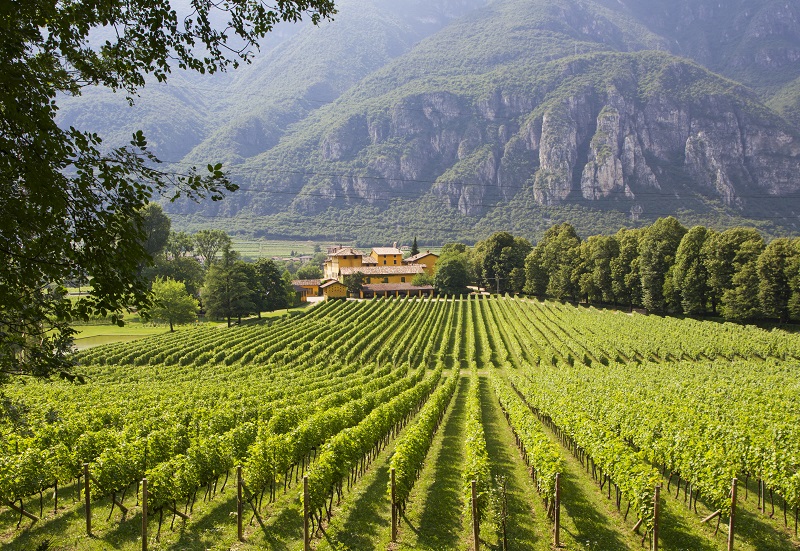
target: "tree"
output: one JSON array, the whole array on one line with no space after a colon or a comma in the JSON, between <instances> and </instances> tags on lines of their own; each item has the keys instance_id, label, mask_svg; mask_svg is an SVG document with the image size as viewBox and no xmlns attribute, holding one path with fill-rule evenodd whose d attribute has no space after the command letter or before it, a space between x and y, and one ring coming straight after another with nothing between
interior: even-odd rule
<instances>
[{"instance_id":1,"label":"tree","mask_svg":"<svg viewBox=\"0 0 800 551\"><path fill-rule=\"evenodd\" d=\"M170 260L163 256L156 258L154 265L144 268L144 276L150 281L154 281L158 278L169 278L181 282L185 285L186 291L192 296L199 296L200 289L203 284L204 274L204 270L197 260L191 257L178 256Z\"/></svg>"},{"instance_id":2,"label":"tree","mask_svg":"<svg viewBox=\"0 0 800 551\"><path fill-rule=\"evenodd\" d=\"M580 293L589 302L597 302L601 301L609 303L614 301L614 296L611 263L619 254L619 244L614 236L602 236L598 235L590 237L580 245L579 254L581 266L579 270Z\"/></svg>"},{"instance_id":3,"label":"tree","mask_svg":"<svg viewBox=\"0 0 800 551\"><path fill-rule=\"evenodd\" d=\"M153 284L152 290L153 298L153 304L148 313L153 319L168 322L170 327L170 331L174 333L174 324L189 323L195 320L199 307L199 302L188 294L184 284L168 278L164 279L158 278Z\"/></svg>"},{"instance_id":4,"label":"tree","mask_svg":"<svg viewBox=\"0 0 800 551\"><path fill-rule=\"evenodd\" d=\"M289 305L287 293L281 271L275 262L270 259L261 258L254 265L258 286L257 288L259 295L254 301L259 311L272 311L283 308L287 308ZM294 293L293 287L291 292Z\"/></svg>"},{"instance_id":5,"label":"tree","mask_svg":"<svg viewBox=\"0 0 800 551\"><path fill-rule=\"evenodd\" d=\"M201 230L194 234L195 251L200 258L207 270L215 261L217 255L225 246L229 247L233 244L231 239L223 230Z\"/></svg>"},{"instance_id":6,"label":"tree","mask_svg":"<svg viewBox=\"0 0 800 551\"><path fill-rule=\"evenodd\" d=\"M708 230L702 226L695 226L686 233L679 244L675 257L675 263L672 275L674 288L680 297L680 303L683 313L689 315L705 313L708 300L708 285L709 275L707 271L702 252L708 236Z\"/></svg>"},{"instance_id":7,"label":"tree","mask_svg":"<svg viewBox=\"0 0 800 551\"><path fill-rule=\"evenodd\" d=\"M416 286L434 286L434 277L426 273L419 273L414 276L411 282L411 285Z\"/></svg>"},{"instance_id":8,"label":"tree","mask_svg":"<svg viewBox=\"0 0 800 551\"><path fill-rule=\"evenodd\" d=\"M417 238L415 235L414 237L410 253L411 257L412 256L419 254L419 250L417 242Z\"/></svg>"},{"instance_id":9,"label":"tree","mask_svg":"<svg viewBox=\"0 0 800 551\"><path fill-rule=\"evenodd\" d=\"M542 264L541 253L535 249L526 257L525 266L525 270L526 282L524 288L524 292L528 294L542 297L547 293L548 275Z\"/></svg>"},{"instance_id":10,"label":"tree","mask_svg":"<svg viewBox=\"0 0 800 551\"><path fill-rule=\"evenodd\" d=\"M440 259L450 254L468 253L468 246L462 243L457 243L448 243L443 246L440 252Z\"/></svg>"},{"instance_id":11,"label":"tree","mask_svg":"<svg viewBox=\"0 0 800 551\"><path fill-rule=\"evenodd\" d=\"M165 248L165 253L168 259L171 260L188 256L194 251L195 243L193 237L184 232L175 232L171 232Z\"/></svg>"},{"instance_id":12,"label":"tree","mask_svg":"<svg viewBox=\"0 0 800 551\"><path fill-rule=\"evenodd\" d=\"M221 260L210 267L206 275L205 285L202 291L202 296L207 316L215 318L225 318L229 328L231 324L231 318L238 317L241 323L241 317L255 310L255 306L252 300L252 292L248 284L248 274L243 262L239 261L238 254L227 245L223 248Z\"/></svg>"},{"instance_id":13,"label":"tree","mask_svg":"<svg viewBox=\"0 0 800 551\"><path fill-rule=\"evenodd\" d=\"M615 236L619 246L619 255L612 259L610 263L613 293L616 301L626 304L631 308L635 305L640 305L642 295L641 276L639 270L639 243L642 231L637 229L630 230L620 229Z\"/></svg>"},{"instance_id":14,"label":"tree","mask_svg":"<svg viewBox=\"0 0 800 551\"><path fill-rule=\"evenodd\" d=\"M147 203L141 210L139 214L142 219L142 229L144 233L144 241L143 245L145 250L150 257L155 257L160 254L165 250L170 236L171 222L169 218L164 212L162 206L156 203Z\"/></svg>"},{"instance_id":15,"label":"tree","mask_svg":"<svg viewBox=\"0 0 800 551\"><path fill-rule=\"evenodd\" d=\"M759 280L758 295L762 311L764 315L777 318L782 323L789 321L790 316L789 307L792 291L790 283L797 268L797 260L800 254L789 238L779 238L769 243L760 256L757 263L757 268Z\"/></svg>"},{"instance_id":16,"label":"tree","mask_svg":"<svg viewBox=\"0 0 800 551\"><path fill-rule=\"evenodd\" d=\"M720 300L722 314L727 320L745 321L761 316L761 310L758 291L759 289L758 260L764 249L764 244L759 234L758 239L744 240L731 261L731 265L733 274L726 286Z\"/></svg>"},{"instance_id":17,"label":"tree","mask_svg":"<svg viewBox=\"0 0 800 551\"><path fill-rule=\"evenodd\" d=\"M511 288L512 282L511 273L514 267L524 271L525 259L532 249L530 242L523 238L516 238L507 232L497 232L485 240L475 244L475 263L478 279L487 288L503 292ZM515 276L519 280L519 271Z\"/></svg>"},{"instance_id":18,"label":"tree","mask_svg":"<svg viewBox=\"0 0 800 551\"><path fill-rule=\"evenodd\" d=\"M469 283L468 272L468 262L466 253L450 254L441 256L436 265L436 269L434 277L434 285L436 293L442 295L459 295L468 291L467 287Z\"/></svg>"},{"instance_id":19,"label":"tree","mask_svg":"<svg viewBox=\"0 0 800 551\"><path fill-rule=\"evenodd\" d=\"M639 265L642 287L642 302L646 309L653 311L664 311L667 304L664 293L664 285L670 268L674 263L676 251L683 237L687 230L672 216L659 219L652 225L645 230L639 244Z\"/></svg>"},{"instance_id":20,"label":"tree","mask_svg":"<svg viewBox=\"0 0 800 551\"><path fill-rule=\"evenodd\" d=\"M189 0L190 17L179 16L167 0L88 0L80 2L54 2L50 0L9 0L1 4L2 28L0 35L0 177L0 251L5 259L0 264L0 374L28 374L44 376L69 367L67 354L71 345L70 320L110 314L116 322L118 311L148 306L148 287L139 270L148 259L141 209L156 196L222 199L223 193L237 189L224 175L219 164L208 164L208 172L189 167L178 174L161 170L141 131L135 133L128 147L107 149L98 135L75 128L60 129L55 120L58 95L79 95L83 86L100 85L125 93L131 102L147 77L164 82L173 68L212 72L249 60L256 45L280 20L296 21L308 13L315 23L334 14L333 0L281 0L275 8L249 0L218 2ZM59 285L71 278L91 279L91 293L73 302ZM109 30L104 44L88 43L100 28Z\"/></svg>"},{"instance_id":21,"label":"tree","mask_svg":"<svg viewBox=\"0 0 800 551\"><path fill-rule=\"evenodd\" d=\"M360 272L356 272L352 274L345 275L343 279L343 283L347 288L348 292L352 295L358 295L363 287L364 275Z\"/></svg>"},{"instance_id":22,"label":"tree","mask_svg":"<svg viewBox=\"0 0 800 551\"><path fill-rule=\"evenodd\" d=\"M530 259L526 261L527 276L535 278L535 282L527 287L532 294L541 295L543 286L546 293L561 299L570 298L577 299L579 290L580 246L581 242L573 226L567 223L554 225L546 231L542 239L532 251Z\"/></svg>"},{"instance_id":23,"label":"tree","mask_svg":"<svg viewBox=\"0 0 800 551\"><path fill-rule=\"evenodd\" d=\"M323 274L319 266L315 265L311 263L307 263L298 269L295 275L298 279L309 279L307 280L320 279Z\"/></svg>"},{"instance_id":24,"label":"tree","mask_svg":"<svg viewBox=\"0 0 800 551\"><path fill-rule=\"evenodd\" d=\"M710 231L701 251L704 265L708 274L708 291L711 304L712 312L716 312L724 293L735 285L732 281L735 273L742 268L742 264L735 259L746 242L754 242L755 246L747 246L749 251L755 247L763 251L764 243L763 238L758 231L752 228L732 228L720 233Z\"/></svg>"}]
</instances>

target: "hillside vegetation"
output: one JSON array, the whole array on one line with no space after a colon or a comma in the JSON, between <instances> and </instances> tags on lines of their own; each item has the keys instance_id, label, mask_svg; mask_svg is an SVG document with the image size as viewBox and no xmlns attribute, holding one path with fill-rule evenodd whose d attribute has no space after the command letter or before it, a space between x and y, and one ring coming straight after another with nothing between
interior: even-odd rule
<instances>
[{"instance_id":1,"label":"hillside vegetation","mask_svg":"<svg viewBox=\"0 0 800 551\"><path fill-rule=\"evenodd\" d=\"M774 227L774 233L795 232L797 179L800 150L795 123L800 52L800 27L796 6L779 2L702 2L540 0L367 2L344 0L334 23L277 34L249 68L210 84L193 83L144 96L137 111L146 125L160 118L164 125L153 130L157 150L178 167L222 160L242 189L224 202L199 205L180 203L170 208L182 228L218 226L248 234L360 239L369 226L375 238L390 241L407 228L436 240L477 240L499 224L533 238L551 220L573 222L583 233L610 231L671 213L686 223L713 217L726 227L747 222ZM62 119L102 125L97 119L81 118L87 104L76 99L68 104ZM116 124L109 132L115 142L130 126Z\"/></svg>"}]
</instances>

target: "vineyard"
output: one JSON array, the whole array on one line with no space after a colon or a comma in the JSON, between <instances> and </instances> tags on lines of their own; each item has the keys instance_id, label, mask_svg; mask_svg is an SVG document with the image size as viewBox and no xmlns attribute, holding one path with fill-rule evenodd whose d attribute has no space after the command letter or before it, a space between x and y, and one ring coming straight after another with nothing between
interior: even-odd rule
<instances>
[{"instance_id":1,"label":"vineyard","mask_svg":"<svg viewBox=\"0 0 800 551\"><path fill-rule=\"evenodd\" d=\"M555 540L565 549L784 550L799 549L800 460L800 334L725 323L651 316L506 297L327 301L301 315L227 329L205 327L77 352L77 371L83 381L24 381L7 386L1 396L12 415L0 420L0 547L4 549L304 549L304 523L313 549L473 549L476 534L486 549L551 549Z\"/></svg>"}]
</instances>

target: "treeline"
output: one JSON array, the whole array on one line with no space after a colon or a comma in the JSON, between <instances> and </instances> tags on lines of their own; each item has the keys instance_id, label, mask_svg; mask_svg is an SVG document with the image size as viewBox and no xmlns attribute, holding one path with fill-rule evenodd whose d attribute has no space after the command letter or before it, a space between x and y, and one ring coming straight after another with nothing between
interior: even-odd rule
<instances>
[{"instance_id":1,"label":"treeline","mask_svg":"<svg viewBox=\"0 0 800 551\"><path fill-rule=\"evenodd\" d=\"M720 232L701 226L686 229L672 216L640 229L622 229L613 235L596 235L582 240L571 225L566 223L552 226L537 245L502 231L468 249L462 248L468 279L493 291L521 293L570 301L644 308L657 314L717 315L729 320L777 319L781 322L800 319L800 239L779 238L767 243L759 232L752 228L734 228Z\"/></svg>"},{"instance_id":2,"label":"treeline","mask_svg":"<svg viewBox=\"0 0 800 551\"><path fill-rule=\"evenodd\" d=\"M144 247L152 258L152 264L142 267L140 275L152 287L151 306L144 314L152 319L172 324L192 322L196 319L199 311L204 311L206 318L227 320L229 326L233 319L297 305L298 297L292 285L293 274L283 266L271 260L262 258L254 262L247 262L232 248L232 239L223 230L201 230L191 235L172 231L170 220L158 204L148 204L142 212ZM297 277L313 279L321 276L321 269L316 265L310 263L296 270Z\"/></svg>"}]
</instances>

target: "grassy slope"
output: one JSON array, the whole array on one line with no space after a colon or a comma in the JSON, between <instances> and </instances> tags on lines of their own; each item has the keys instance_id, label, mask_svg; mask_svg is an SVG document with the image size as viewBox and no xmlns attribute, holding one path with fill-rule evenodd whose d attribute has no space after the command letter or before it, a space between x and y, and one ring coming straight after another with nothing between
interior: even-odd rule
<instances>
[{"instance_id":1,"label":"grassy slope","mask_svg":"<svg viewBox=\"0 0 800 551\"><path fill-rule=\"evenodd\" d=\"M418 550L465 549L467 544L461 514L463 507L461 496L461 472L458 466L462 464L464 459L463 440L461 436L464 425L465 403L468 386L466 375L462 376L453 400L429 451L424 468L412 491L405 513L401 518L398 539L400 549Z\"/></svg>"}]
</instances>

